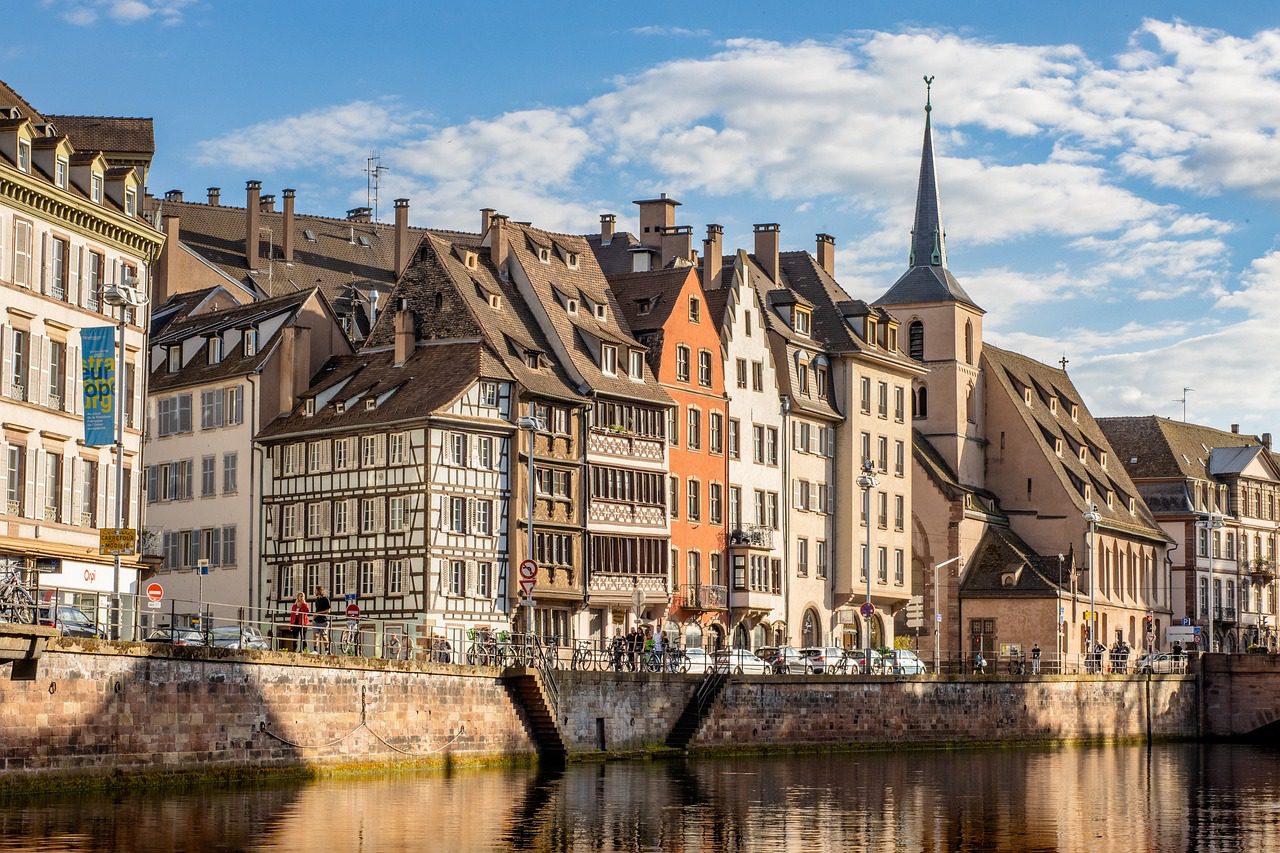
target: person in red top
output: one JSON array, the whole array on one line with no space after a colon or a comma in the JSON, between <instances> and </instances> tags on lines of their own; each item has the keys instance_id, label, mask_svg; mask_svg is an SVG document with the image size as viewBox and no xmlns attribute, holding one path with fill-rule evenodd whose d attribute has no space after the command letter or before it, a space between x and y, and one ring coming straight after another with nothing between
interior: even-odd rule
<instances>
[{"instance_id":1,"label":"person in red top","mask_svg":"<svg viewBox=\"0 0 1280 853\"><path fill-rule=\"evenodd\" d=\"M306 628L309 623L309 615L310 609L303 592L299 591L296 596L290 612L290 638L286 646L287 650L296 650L300 639L304 639Z\"/></svg>"}]
</instances>

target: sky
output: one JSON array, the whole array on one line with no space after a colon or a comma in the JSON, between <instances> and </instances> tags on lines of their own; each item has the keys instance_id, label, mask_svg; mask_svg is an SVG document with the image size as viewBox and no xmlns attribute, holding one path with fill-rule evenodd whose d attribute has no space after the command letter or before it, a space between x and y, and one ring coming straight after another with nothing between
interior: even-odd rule
<instances>
[{"instance_id":1,"label":"sky","mask_svg":"<svg viewBox=\"0 0 1280 853\"><path fill-rule=\"evenodd\" d=\"M413 225L477 231L483 206L556 231L595 233L601 213L617 213L620 228L636 231L635 200L664 192L681 202L676 219L700 240L709 222L724 225L726 246L751 248L753 223L779 222L783 249L813 249L815 232L836 236L838 279L853 296L874 301L905 271L924 116L924 75L932 76L934 138L950 268L985 313L984 339L1054 364L1061 358L1095 416L1160 414L1187 420L1249 433L1280 432L1280 384L1270 354L1280 349L1280 217L1280 3L1206 3L816 2L477 3L212 0L35 0L6 10L10 31L24 34L0 49L0 76L44 112L153 116L158 144L148 190L182 189L190 201L219 185L224 203L242 205L245 180L261 180L264 194L296 187L299 212L336 216L368 203L368 157L380 157L379 216L389 221L392 198L408 197Z\"/></svg>"}]
</instances>

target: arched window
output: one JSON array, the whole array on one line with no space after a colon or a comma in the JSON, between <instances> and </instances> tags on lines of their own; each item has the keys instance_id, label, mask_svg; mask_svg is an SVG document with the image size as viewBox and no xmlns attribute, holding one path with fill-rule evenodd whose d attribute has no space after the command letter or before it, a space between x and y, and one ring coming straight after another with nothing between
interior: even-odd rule
<instances>
[{"instance_id":1,"label":"arched window","mask_svg":"<svg viewBox=\"0 0 1280 853\"><path fill-rule=\"evenodd\" d=\"M684 642L687 647L692 647L701 648L703 645L703 632L701 626L696 623L691 623L686 626Z\"/></svg>"},{"instance_id":2,"label":"arched window","mask_svg":"<svg viewBox=\"0 0 1280 853\"><path fill-rule=\"evenodd\" d=\"M752 632L752 648L760 648L766 645L768 641L769 629L765 624L761 623L756 626Z\"/></svg>"},{"instance_id":3,"label":"arched window","mask_svg":"<svg viewBox=\"0 0 1280 853\"><path fill-rule=\"evenodd\" d=\"M805 611L802 623L802 647L814 647L821 645L821 637L818 618L813 608Z\"/></svg>"},{"instance_id":4,"label":"arched window","mask_svg":"<svg viewBox=\"0 0 1280 853\"><path fill-rule=\"evenodd\" d=\"M918 320L913 320L908 327L908 353L909 357L918 361L923 361L924 349L924 334L923 323Z\"/></svg>"},{"instance_id":5,"label":"arched window","mask_svg":"<svg viewBox=\"0 0 1280 853\"><path fill-rule=\"evenodd\" d=\"M970 364L974 364L973 351L973 331L971 321L966 320L964 335L965 357L966 363Z\"/></svg>"},{"instance_id":6,"label":"arched window","mask_svg":"<svg viewBox=\"0 0 1280 853\"><path fill-rule=\"evenodd\" d=\"M966 396L966 415L968 423L976 423L974 392L974 387L971 382L967 387Z\"/></svg>"},{"instance_id":7,"label":"arched window","mask_svg":"<svg viewBox=\"0 0 1280 853\"><path fill-rule=\"evenodd\" d=\"M927 388L922 385L913 392L913 418L920 419L927 417Z\"/></svg>"},{"instance_id":8,"label":"arched window","mask_svg":"<svg viewBox=\"0 0 1280 853\"><path fill-rule=\"evenodd\" d=\"M750 648L749 641L748 631L744 623L739 623L736 628L734 634L734 640L733 644L735 648L746 649Z\"/></svg>"}]
</instances>

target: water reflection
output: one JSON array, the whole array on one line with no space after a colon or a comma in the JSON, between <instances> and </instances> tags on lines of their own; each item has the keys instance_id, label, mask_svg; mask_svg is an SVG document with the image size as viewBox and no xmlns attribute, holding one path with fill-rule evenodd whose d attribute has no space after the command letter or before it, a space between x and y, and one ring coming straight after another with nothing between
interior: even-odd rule
<instances>
[{"instance_id":1,"label":"water reflection","mask_svg":"<svg viewBox=\"0 0 1280 853\"><path fill-rule=\"evenodd\" d=\"M0 803L0 850L167 851L171 850L390 851L619 851L803 851L845 850L898 851L1157 851L1274 850L1280 838L1280 751L1254 746L1173 745L1042 750L983 750L573 765L539 775L527 770L468 770L445 774L412 774L124 797L26 798Z\"/></svg>"}]
</instances>

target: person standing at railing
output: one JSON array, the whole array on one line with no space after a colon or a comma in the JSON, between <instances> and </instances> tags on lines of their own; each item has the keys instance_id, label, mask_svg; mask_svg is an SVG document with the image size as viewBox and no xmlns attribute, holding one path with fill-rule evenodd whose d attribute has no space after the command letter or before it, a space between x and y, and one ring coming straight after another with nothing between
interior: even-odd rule
<instances>
[{"instance_id":1,"label":"person standing at railing","mask_svg":"<svg viewBox=\"0 0 1280 853\"><path fill-rule=\"evenodd\" d=\"M298 591L290 611L290 638L287 644L287 650L305 650L306 637L305 633L309 620L309 608L303 591Z\"/></svg>"},{"instance_id":2,"label":"person standing at railing","mask_svg":"<svg viewBox=\"0 0 1280 853\"><path fill-rule=\"evenodd\" d=\"M313 602L314 621L312 631L312 651L318 654L328 654L330 650L329 625L329 620L331 609L331 601L327 596L324 586L317 586L316 591L316 596Z\"/></svg>"},{"instance_id":3,"label":"person standing at railing","mask_svg":"<svg viewBox=\"0 0 1280 853\"><path fill-rule=\"evenodd\" d=\"M1032 674L1037 676L1040 672L1040 668L1041 650L1037 642L1033 644L1031 655L1032 661Z\"/></svg>"}]
</instances>

